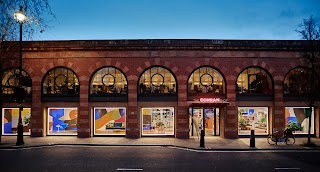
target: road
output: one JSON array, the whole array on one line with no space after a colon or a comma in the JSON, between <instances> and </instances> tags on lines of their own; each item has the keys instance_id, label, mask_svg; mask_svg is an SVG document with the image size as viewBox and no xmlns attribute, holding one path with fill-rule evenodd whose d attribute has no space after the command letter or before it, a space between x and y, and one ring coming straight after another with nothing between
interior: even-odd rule
<instances>
[{"instance_id":1,"label":"road","mask_svg":"<svg viewBox=\"0 0 320 172\"><path fill-rule=\"evenodd\" d=\"M173 147L145 147L131 146L127 147L93 146L49 146L45 147L18 149L0 149L0 157L1 171L25 171L39 172L56 171L62 172L77 171L101 172L116 171L149 171L153 172L162 171L166 172L171 171L179 172L188 171L202 172L211 171L235 171L239 172L258 171L263 171L267 172L274 171L306 171L311 170L320 171L320 160L319 156L320 150L290 151L199 151L188 149L181 149Z\"/></svg>"}]
</instances>

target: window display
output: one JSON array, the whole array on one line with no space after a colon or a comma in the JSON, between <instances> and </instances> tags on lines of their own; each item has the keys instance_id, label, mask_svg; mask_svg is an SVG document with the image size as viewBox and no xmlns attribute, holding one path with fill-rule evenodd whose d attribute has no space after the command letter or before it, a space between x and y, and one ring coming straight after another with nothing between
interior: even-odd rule
<instances>
[{"instance_id":1,"label":"window display","mask_svg":"<svg viewBox=\"0 0 320 172\"><path fill-rule=\"evenodd\" d=\"M19 108L3 108L2 111L2 119L3 123L2 128L2 134L5 135L16 135L17 133L17 128L19 117ZM21 110L21 115L23 127L23 135L30 135L30 131L31 115L31 108L23 108L22 112Z\"/></svg>"},{"instance_id":2,"label":"window display","mask_svg":"<svg viewBox=\"0 0 320 172\"><path fill-rule=\"evenodd\" d=\"M255 132L255 135L267 135L268 133L268 107L238 107L238 134L241 135L250 135L252 128Z\"/></svg>"},{"instance_id":3,"label":"window display","mask_svg":"<svg viewBox=\"0 0 320 172\"><path fill-rule=\"evenodd\" d=\"M285 116L286 128L288 128L292 130L294 134L308 134L309 121L308 114L309 108L307 107L286 107L285 110ZM314 134L314 112L312 107L311 118L311 124L310 133L313 134Z\"/></svg>"},{"instance_id":4,"label":"window display","mask_svg":"<svg viewBox=\"0 0 320 172\"><path fill-rule=\"evenodd\" d=\"M78 117L77 113L77 108L48 108L48 135L77 135L77 117Z\"/></svg>"},{"instance_id":5,"label":"window display","mask_svg":"<svg viewBox=\"0 0 320 172\"><path fill-rule=\"evenodd\" d=\"M94 134L97 135L125 135L126 131L126 108L122 107L118 108L112 107L97 107L99 108L94 108Z\"/></svg>"},{"instance_id":6,"label":"window display","mask_svg":"<svg viewBox=\"0 0 320 172\"><path fill-rule=\"evenodd\" d=\"M168 108L143 108L141 109L142 117L142 135L174 135L174 110L173 106Z\"/></svg>"}]
</instances>

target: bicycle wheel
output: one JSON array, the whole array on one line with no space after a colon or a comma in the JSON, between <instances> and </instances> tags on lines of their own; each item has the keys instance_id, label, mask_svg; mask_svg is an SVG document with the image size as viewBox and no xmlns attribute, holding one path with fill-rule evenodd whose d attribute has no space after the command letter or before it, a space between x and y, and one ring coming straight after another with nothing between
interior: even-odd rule
<instances>
[{"instance_id":1,"label":"bicycle wheel","mask_svg":"<svg viewBox=\"0 0 320 172\"><path fill-rule=\"evenodd\" d=\"M269 134L267 138L268 143L271 145L275 145L276 143L276 141L275 136Z\"/></svg>"},{"instance_id":2,"label":"bicycle wheel","mask_svg":"<svg viewBox=\"0 0 320 172\"><path fill-rule=\"evenodd\" d=\"M295 138L292 136L287 136L286 140L285 138L285 142L287 145L291 145L295 143Z\"/></svg>"}]
</instances>

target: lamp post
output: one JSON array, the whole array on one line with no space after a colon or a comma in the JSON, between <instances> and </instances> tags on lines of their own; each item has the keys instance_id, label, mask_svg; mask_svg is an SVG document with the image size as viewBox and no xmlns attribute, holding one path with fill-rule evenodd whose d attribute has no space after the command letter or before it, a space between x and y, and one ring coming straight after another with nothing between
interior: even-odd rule
<instances>
[{"instance_id":1,"label":"lamp post","mask_svg":"<svg viewBox=\"0 0 320 172\"><path fill-rule=\"evenodd\" d=\"M23 137L23 126L22 122L21 113L23 109L23 107L22 103L24 99L24 95L25 91L22 87L22 27L23 23L27 20L27 16L26 15L22 10L22 6L20 6L20 10L19 11L14 13L14 18L19 22L20 28L20 41L19 60L19 82L18 89L14 90L19 92L15 93L16 95L17 93L16 99L18 102L19 112L19 116L17 130L17 140L16 145L22 145L24 144Z\"/></svg>"}]
</instances>

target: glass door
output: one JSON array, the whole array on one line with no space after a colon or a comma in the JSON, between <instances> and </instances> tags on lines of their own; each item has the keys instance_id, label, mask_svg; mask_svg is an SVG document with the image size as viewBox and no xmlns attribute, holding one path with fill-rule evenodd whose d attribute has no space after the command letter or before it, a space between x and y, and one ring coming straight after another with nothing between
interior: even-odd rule
<instances>
[{"instance_id":1,"label":"glass door","mask_svg":"<svg viewBox=\"0 0 320 172\"><path fill-rule=\"evenodd\" d=\"M206 108L204 109L200 108L196 108L192 109L192 107L189 111L190 115L190 136L200 136L200 130L204 127L205 132L205 136L216 136L220 135L219 114L219 109L217 108Z\"/></svg>"}]
</instances>

